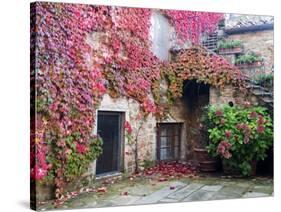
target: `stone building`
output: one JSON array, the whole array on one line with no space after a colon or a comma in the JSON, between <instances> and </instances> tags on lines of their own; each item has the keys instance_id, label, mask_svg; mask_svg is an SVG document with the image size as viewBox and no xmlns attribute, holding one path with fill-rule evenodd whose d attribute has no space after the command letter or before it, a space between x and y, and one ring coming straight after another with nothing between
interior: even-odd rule
<instances>
[{"instance_id":1,"label":"stone building","mask_svg":"<svg viewBox=\"0 0 281 212\"><path fill-rule=\"evenodd\" d=\"M235 88L230 85L220 89L207 85L190 82L186 82L183 89L183 97L178 99L173 106L170 114L167 119L160 121L150 114L145 121L136 119L140 109L140 105L135 100L124 98L111 98L108 94L104 95L103 99L99 108L96 112L97 116L96 127L95 132L101 135L105 141L103 148L104 154L97 161L93 163L91 173L96 175L99 178L108 175L125 172L130 173L134 171L135 167L134 154L133 156L131 147L128 143L128 139L125 135L124 126L126 120L131 124L134 133L138 133L139 148L138 149L138 157L141 163L145 161L156 161L174 159L189 160L196 161L193 148L201 144L202 140L199 130L200 120L204 106L211 104L226 104L231 103L238 104L245 99L240 97ZM152 51L160 60L169 61L172 57L170 49L187 48L191 46L187 43L180 47L175 45L175 36L173 27L169 24L169 20L158 12L154 11L151 22ZM226 16L226 28L224 32L225 39L234 39L238 38L245 41L245 50L253 50L263 52L266 48L266 63L269 67L273 62L273 57L272 29L261 30L259 27L257 31L246 30L246 35L244 32L239 34L235 33L236 28L229 28L230 18ZM262 41L264 42L264 46L255 44ZM235 57L235 55L227 55L226 57ZM253 96L252 101L258 102ZM163 89L165 89L165 83L163 83ZM91 41L95 43L98 41Z\"/></svg>"},{"instance_id":2,"label":"stone building","mask_svg":"<svg viewBox=\"0 0 281 212\"><path fill-rule=\"evenodd\" d=\"M239 104L249 97L239 95L235 87L230 85L220 89L193 81L186 81L183 87L183 96L176 100L168 117L163 120L157 120L155 116L149 115L144 121L137 118L141 109L140 105L137 101L124 97L112 98L109 94L105 94L97 111L95 111L97 117L94 130L94 134L99 134L103 140L103 153L97 160L92 163L88 173L83 176L97 179L109 176L117 176L123 173L132 173L135 169L135 158L128 138L125 131L125 125L128 121L132 128L132 133L138 137L138 148L137 152L141 167L144 162L167 160L197 161L194 154L194 148L204 142L199 130L203 108L209 104ZM219 33L226 39L237 39L243 42L244 52L251 51L262 55L266 69L271 71L273 67L273 20L269 18L266 22L262 18L258 23L262 24L245 25L239 18L245 16L226 15L225 28L223 33ZM190 43L186 43L181 46L177 46L175 40L175 32L168 19L156 10L152 14L150 35L152 39L152 51L158 58L164 61L172 61L172 49L184 49L190 47ZM95 32L89 36L88 41L92 48L99 48L99 38L102 34ZM221 55L228 59L233 64L236 54L230 55ZM250 95L252 102L257 102L255 95ZM161 82L162 90L166 89L165 82ZM39 191L38 194L44 194L44 191ZM252 23L250 18L247 23Z\"/></svg>"},{"instance_id":3,"label":"stone building","mask_svg":"<svg viewBox=\"0 0 281 212\"><path fill-rule=\"evenodd\" d=\"M267 71L271 71L273 67L274 63L273 59L274 43L273 37L274 35L273 26L274 20L272 16L259 16L237 15L231 14L226 19L225 31L224 29L226 39L239 40L243 43L244 53L253 52L259 55L263 58L265 67Z\"/></svg>"}]
</instances>

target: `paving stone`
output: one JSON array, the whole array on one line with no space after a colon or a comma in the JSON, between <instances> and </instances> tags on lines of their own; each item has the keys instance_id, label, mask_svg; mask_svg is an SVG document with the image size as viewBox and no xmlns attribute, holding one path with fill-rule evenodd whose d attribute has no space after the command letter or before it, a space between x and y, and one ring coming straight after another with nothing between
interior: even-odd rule
<instances>
[{"instance_id":1,"label":"paving stone","mask_svg":"<svg viewBox=\"0 0 281 212\"><path fill-rule=\"evenodd\" d=\"M208 200L218 200L229 199L233 199L242 198L242 195L237 193L232 193L220 191L218 192L217 192Z\"/></svg>"},{"instance_id":2,"label":"paving stone","mask_svg":"<svg viewBox=\"0 0 281 212\"><path fill-rule=\"evenodd\" d=\"M213 191L206 191L201 189L193 193L189 196L186 198L182 200L184 201L203 201L208 200L216 193Z\"/></svg>"},{"instance_id":3,"label":"paving stone","mask_svg":"<svg viewBox=\"0 0 281 212\"><path fill-rule=\"evenodd\" d=\"M242 196L247 190L247 188L246 187L232 186L224 186L220 191L224 194L235 194L233 195L237 194Z\"/></svg>"},{"instance_id":4,"label":"paving stone","mask_svg":"<svg viewBox=\"0 0 281 212\"><path fill-rule=\"evenodd\" d=\"M186 184L181 182L174 182L170 184L170 185L163 188L147 196L142 198L134 203L139 204L148 204L155 203L161 200L162 199L166 198L169 194L173 193L185 186L186 186ZM174 189L170 189L170 186L176 187Z\"/></svg>"},{"instance_id":5,"label":"paving stone","mask_svg":"<svg viewBox=\"0 0 281 212\"><path fill-rule=\"evenodd\" d=\"M152 186L139 185L132 187L127 189L127 190L130 195L137 196L145 196L153 192L153 188L150 187Z\"/></svg>"},{"instance_id":6,"label":"paving stone","mask_svg":"<svg viewBox=\"0 0 281 212\"><path fill-rule=\"evenodd\" d=\"M137 196L133 196L129 195L126 196L122 195L124 196L120 196L116 198L113 198L110 202L114 205L119 205L117 206L126 205L131 205L135 203L135 202L141 198L142 197Z\"/></svg>"},{"instance_id":7,"label":"paving stone","mask_svg":"<svg viewBox=\"0 0 281 212\"><path fill-rule=\"evenodd\" d=\"M248 198L261 197L266 197L270 195L266 193L252 192L248 192L243 195L244 198Z\"/></svg>"},{"instance_id":8,"label":"paving stone","mask_svg":"<svg viewBox=\"0 0 281 212\"><path fill-rule=\"evenodd\" d=\"M197 183L196 183L192 183L190 184L176 192L171 194L171 195L167 196L170 198L174 199L179 200L183 199L192 193L196 191L202 187L203 186L205 185Z\"/></svg>"},{"instance_id":9,"label":"paving stone","mask_svg":"<svg viewBox=\"0 0 281 212\"><path fill-rule=\"evenodd\" d=\"M224 187L221 185L205 185L207 186L203 186L201 189L201 190L210 191L215 191L213 192L218 191Z\"/></svg>"},{"instance_id":10,"label":"paving stone","mask_svg":"<svg viewBox=\"0 0 281 212\"><path fill-rule=\"evenodd\" d=\"M171 203L180 202L178 200L169 198L166 198L162 199L158 202L163 203Z\"/></svg>"},{"instance_id":11,"label":"paving stone","mask_svg":"<svg viewBox=\"0 0 281 212\"><path fill-rule=\"evenodd\" d=\"M254 192L263 193L272 194L273 190L273 187L271 186L257 185L253 187L252 191Z\"/></svg>"}]
</instances>

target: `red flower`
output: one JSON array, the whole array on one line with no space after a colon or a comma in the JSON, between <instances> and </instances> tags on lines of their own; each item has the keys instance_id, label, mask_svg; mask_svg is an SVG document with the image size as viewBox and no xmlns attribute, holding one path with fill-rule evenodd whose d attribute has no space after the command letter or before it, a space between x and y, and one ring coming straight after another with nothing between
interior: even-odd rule
<instances>
[{"instance_id":1,"label":"red flower","mask_svg":"<svg viewBox=\"0 0 281 212\"><path fill-rule=\"evenodd\" d=\"M86 146L82 144L78 143L76 143L76 148L77 152L79 152L81 154L85 153L87 150Z\"/></svg>"},{"instance_id":2,"label":"red flower","mask_svg":"<svg viewBox=\"0 0 281 212\"><path fill-rule=\"evenodd\" d=\"M264 133L265 129L265 127L261 125L260 124L257 128L257 132L261 134Z\"/></svg>"},{"instance_id":3,"label":"red flower","mask_svg":"<svg viewBox=\"0 0 281 212\"><path fill-rule=\"evenodd\" d=\"M34 166L35 167L31 169L31 177L34 179L38 180L42 180L47 174L47 169L42 168L44 167L39 167L37 164Z\"/></svg>"},{"instance_id":4,"label":"red flower","mask_svg":"<svg viewBox=\"0 0 281 212\"><path fill-rule=\"evenodd\" d=\"M243 143L244 141L244 145L245 144L249 143L249 137L250 136L246 135L244 137Z\"/></svg>"},{"instance_id":5,"label":"red flower","mask_svg":"<svg viewBox=\"0 0 281 212\"><path fill-rule=\"evenodd\" d=\"M228 159L232 157L232 154L228 151L226 151L224 155L224 158Z\"/></svg>"},{"instance_id":6,"label":"red flower","mask_svg":"<svg viewBox=\"0 0 281 212\"><path fill-rule=\"evenodd\" d=\"M264 123L264 119L262 115L260 115L259 114L257 123L260 125Z\"/></svg>"},{"instance_id":7,"label":"red flower","mask_svg":"<svg viewBox=\"0 0 281 212\"><path fill-rule=\"evenodd\" d=\"M223 156L224 158L229 159L232 155L229 151L232 145L227 141L221 141L217 148L217 153Z\"/></svg>"},{"instance_id":8,"label":"red flower","mask_svg":"<svg viewBox=\"0 0 281 212\"><path fill-rule=\"evenodd\" d=\"M250 118L253 119L257 118L257 113L254 111L252 111L249 115Z\"/></svg>"},{"instance_id":9,"label":"red flower","mask_svg":"<svg viewBox=\"0 0 281 212\"><path fill-rule=\"evenodd\" d=\"M132 133L132 128L129 122L127 120L125 123L125 129L129 135L130 134Z\"/></svg>"},{"instance_id":10,"label":"red flower","mask_svg":"<svg viewBox=\"0 0 281 212\"><path fill-rule=\"evenodd\" d=\"M215 114L218 118L219 117L223 116L223 111L219 110L215 112Z\"/></svg>"},{"instance_id":11,"label":"red flower","mask_svg":"<svg viewBox=\"0 0 281 212\"><path fill-rule=\"evenodd\" d=\"M231 132L230 130L226 130L225 133L226 138L229 139L230 138L232 133Z\"/></svg>"}]
</instances>

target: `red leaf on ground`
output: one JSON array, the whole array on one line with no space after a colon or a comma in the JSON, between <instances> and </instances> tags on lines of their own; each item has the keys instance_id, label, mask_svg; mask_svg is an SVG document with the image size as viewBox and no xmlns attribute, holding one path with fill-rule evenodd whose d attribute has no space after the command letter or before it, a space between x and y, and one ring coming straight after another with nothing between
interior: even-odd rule
<instances>
[{"instance_id":1,"label":"red leaf on ground","mask_svg":"<svg viewBox=\"0 0 281 212\"><path fill-rule=\"evenodd\" d=\"M102 193L106 192L107 191L106 187L101 187L97 189L97 192Z\"/></svg>"},{"instance_id":2,"label":"red leaf on ground","mask_svg":"<svg viewBox=\"0 0 281 212\"><path fill-rule=\"evenodd\" d=\"M166 178L162 177L158 179L159 182L163 182L169 180Z\"/></svg>"},{"instance_id":3,"label":"red leaf on ground","mask_svg":"<svg viewBox=\"0 0 281 212\"><path fill-rule=\"evenodd\" d=\"M127 196L128 194L128 192L126 191L124 192L122 192L121 195Z\"/></svg>"}]
</instances>

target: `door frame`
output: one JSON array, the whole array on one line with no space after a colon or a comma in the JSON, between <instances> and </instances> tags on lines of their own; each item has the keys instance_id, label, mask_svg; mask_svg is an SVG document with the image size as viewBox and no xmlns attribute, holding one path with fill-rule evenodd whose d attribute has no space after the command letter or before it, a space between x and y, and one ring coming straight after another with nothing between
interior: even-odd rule
<instances>
[{"instance_id":1,"label":"door frame","mask_svg":"<svg viewBox=\"0 0 281 212\"><path fill-rule=\"evenodd\" d=\"M120 144L118 148L117 169L116 171L102 173L100 174L96 174L96 176L99 177L110 175L113 175L117 173L124 172L124 160L125 142L125 131L124 127L125 121L125 111L121 111L105 110L96 110L96 117L95 132L97 135L98 131L98 115L101 114L118 114L119 116L119 136ZM97 167L97 162L96 165L95 170ZM94 172L96 173L96 171Z\"/></svg>"}]
</instances>

